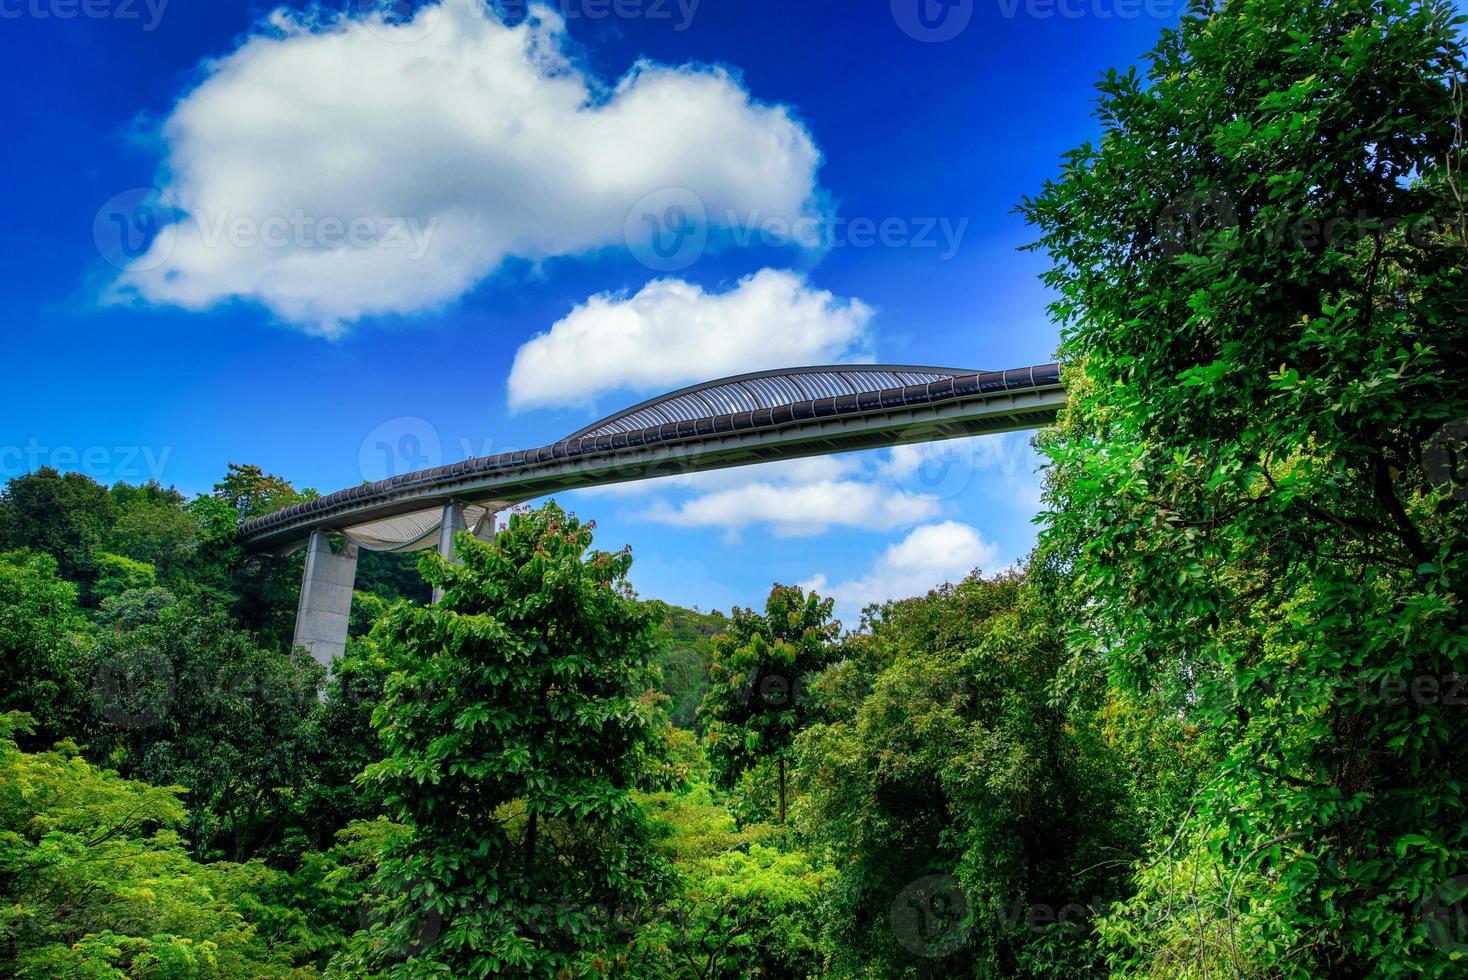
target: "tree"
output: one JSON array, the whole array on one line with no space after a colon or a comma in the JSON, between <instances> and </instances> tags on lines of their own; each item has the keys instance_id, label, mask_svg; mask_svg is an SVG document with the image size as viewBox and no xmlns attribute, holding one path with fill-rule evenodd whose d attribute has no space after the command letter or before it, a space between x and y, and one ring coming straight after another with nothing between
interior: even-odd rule
<instances>
[{"instance_id":1,"label":"tree","mask_svg":"<svg viewBox=\"0 0 1468 980\"><path fill-rule=\"evenodd\" d=\"M19 551L0 555L0 712L21 711L31 716L31 730L36 733L35 747L45 747L76 733L83 701L78 666L82 659L86 624L75 608L77 588L57 577L58 563L51 555Z\"/></svg>"},{"instance_id":2,"label":"tree","mask_svg":"<svg viewBox=\"0 0 1468 980\"><path fill-rule=\"evenodd\" d=\"M1468 849L1460 763L1468 717L1442 695L1468 663L1464 492L1448 464L1468 410L1468 226L1462 186L1464 53L1453 7L1433 0L1321 3L1260 0L1200 8L1163 36L1145 72L1109 73L1100 85L1101 140L1068 154L1062 176L1022 206L1051 257L1071 402L1060 434L1045 445L1055 469L1045 541L1073 561L1083 619L1077 653L1105 662L1120 701L1139 703L1217 732L1224 755L1138 869L1142 890L1127 912L1109 919L1116 966L1176 975L1267 972L1303 976L1452 972L1450 951L1421 909L1436 896L1450 904Z\"/></svg>"},{"instance_id":3,"label":"tree","mask_svg":"<svg viewBox=\"0 0 1468 980\"><path fill-rule=\"evenodd\" d=\"M257 465L229 463L225 477L214 485L214 496L228 504L243 521L266 515L295 503L314 498L317 494L312 490L299 492L286 480L265 472Z\"/></svg>"},{"instance_id":4,"label":"tree","mask_svg":"<svg viewBox=\"0 0 1468 980\"><path fill-rule=\"evenodd\" d=\"M808 676L831 663L839 623L830 620L834 601L805 594L800 588L776 585L769 595L763 616L750 609L734 609L729 631L715 638L709 688L700 713L707 726L706 744L718 783L728 789L750 768L773 760L778 770L778 819L783 824L786 816L786 767L792 739L810 720L810 703L803 695Z\"/></svg>"},{"instance_id":5,"label":"tree","mask_svg":"<svg viewBox=\"0 0 1468 980\"><path fill-rule=\"evenodd\" d=\"M663 691L670 699L669 715L674 724L686 729L697 730L697 711L708 689L708 671L712 656L712 638L728 628L728 618L717 612L704 613L653 600L662 617L662 624L659 629L659 652L656 663L663 678Z\"/></svg>"},{"instance_id":6,"label":"tree","mask_svg":"<svg viewBox=\"0 0 1468 980\"><path fill-rule=\"evenodd\" d=\"M132 590L146 590L156 586L156 571L151 564L107 552L101 552L96 555L97 577L93 587L94 596L104 601Z\"/></svg>"},{"instance_id":7,"label":"tree","mask_svg":"<svg viewBox=\"0 0 1468 980\"><path fill-rule=\"evenodd\" d=\"M75 744L64 743L55 751L30 754L19 751L13 737L31 724L24 714L0 715L0 974L24 978L75 977L250 976L301 977L315 975L292 966L309 926L296 909L266 907L254 894L271 887L279 889L285 876L260 865L198 864L191 860L174 829L185 817L180 787L156 787L119 778L116 773L96 769L78 757Z\"/></svg>"},{"instance_id":8,"label":"tree","mask_svg":"<svg viewBox=\"0 0 1468 980\"><path fill-rule=\"evenodd\" d=\"M404 598L424 604L431 602L431 590L418 570L417 556L411 553L376 552L364 549L359 552L355 588L362 593L374 595L388 601Z\"/></svg>"},{"instance_id":9,"label":"tree","mask_svg":"<svg viewBox=\"0 0 1468 980\"><path fill-rule=\"evenodd\" d=\"M334 662L321 710L313 714L308 730L310 778L301 795L300 815L306 834L315 847L327 847L335 835L352 820L373 818L382 812L376 785L357 779L367 765L381 760L385 753L372 720L375 708L382 702L385 683L393 668L374 636L349 638L345 654ZM354 601L354 617L358 606L382 601L369 594L358 594L368 602Z\"/></svg>"},{"instance_id":10,"label":"tree","mask_svg":"<svg viewBox=\"0 0 1468 980\"><path fill-rule=\"evenodd\" d=\"M911 976L1093 977L1102 965L1090 933L1094 909L1123 894L1114 855L1133 843L1120 758L1103 741L1095 697L1058 694L1065 670L1065 612L1047 570L1036 568L1028 575L973 576L920 597L883 604L867 613L867 631L844 638L843 665L853 660L871 671L870 689L853 711L807 729L797 739L797 779L806 790L803 826L815 847L827 853L836 872L822 925L837 973Z\"/></svg>"},{"instance_id":11,"label":"tree","mask_svg":"<svg viewBox=\"0 0 1468 980\"><path fill-rule=\"evenodd\" d=\"M105 598L100 603L95 620L96 624L103 629L130 631L144 625L157 624L164 610L176 604L178 600L172 592L159 586L145 589L124 592L116 596Z\"/></svg>"},{"instance_id":12,"label":"tree","mask_svg":"<svg viewBox=\"0 0 1468 980\"><path fill-rule=\"evenodd\" d=\"M256 633L263 642L274 645L290 643L304 559L302 552L283 558L251 553L240 545L237 532L240 522L316 496L314 490L298 491L281 478L266 474L257 466L230 464L226 477L215 485L215 494L200 496L186 506L199 532L199 540L188 578L188 588L203 604L226 609L241 626Z\"/></svg>"},{"instance_id":13,"label":"tree","mask_svg":"<svg viewBox=\"0 0 1468 980\"><path fill-rule=\"evenodd\" d=\"M109 551L154 566L161 581L171 585L183 578L199 540L200 530L187 508L184 496L171 488L165 489L156 483L135 487L119 482L109 492L117 515L109 537Z\"/></svg>"},{"instance_id":14,"label":"tree","mask_svg":"<svg viewBox=\"0 0 1468 980\"><path fill-rule=\"evenodd\" d=\"M739 827L705 781L697 781L683 792L651 794L643 802L664 838L659 842L680 872L681 888L664 912L643 924L642 946L657 953L638 963L638 976L714 979L759 976L803 977L819 975L821 963L820 936L821 901L831 874L810 855L777 839L786 836L769 823Z\"/></svg>"},{"instance_id":15,"label":"tree","mask_svg":"<svg viewBox=\"0 0 1468 980\"><path fill-rule=\"evenodd\" d=\"M592 528L552 504L515 516L492 544L457 535L458 565L425 555L424 574L445 592L439 606L427 608L397 603L371 637L394 668L374 718L386 757L365 772L382 794L389 816L411 827L409 838L385 858L377 883L387 905L380 919L356 947L354 967L407 976L436 970L460 976L548 976L600 954L605 968L618 960L614 950L597 948L604 936L594 909L652 902L661 896L666 872L650 844L645 819L629 793L654 782L661 768L662 696L651 690L654 616L625 585L631 554L591 551Z\"/></svg>"},{"instance_id":16,"label":"tree","mask_svg":"<svg viewBox=\"0 0 1468 980\"><path fill-rule=\"evenodd\" d=\"M101 550L114 519L113 506L105 488L80 472L63 474L50 467L41 467L33 473L12 479L0 496L0 551L27 548L55 557L62 577L86 585L95 574L94 553Z\"/></svg>"},{"instance_id":17,"label":"tree","mask_svg":"<svg viewBox=\"0 0 1468 980\"><path fill-rule=\"evenodd\" d=\"M279 842L295 814L295 805L307 778L306 758L324 670L305 651L264 648L217 612L201 613L182 605L166 605L135 628L104 633L91 652L85 671L93 696L86 736L93 758L104 759L125 776L160 785L187 785L193 807L184 829L198 855L244 860Z\"/></svg>"}]
</instances>

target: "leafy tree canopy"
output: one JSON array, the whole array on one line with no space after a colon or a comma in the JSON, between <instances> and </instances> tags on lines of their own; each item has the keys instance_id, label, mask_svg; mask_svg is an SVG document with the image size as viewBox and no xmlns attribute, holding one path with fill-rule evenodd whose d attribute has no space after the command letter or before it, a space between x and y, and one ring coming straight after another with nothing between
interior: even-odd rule
<instances>
[{"instance_id":1,"label":"leafy tree canopy","mask_svg":"<svg viewBox=\"0 0 1468 980\"><path fill-rule=\"evenodd\" d=\"M89 655L86 667L91 699L88 740L96 757L108 759L123 775L157 784L188 786L193 809L186 830L199 854L242 859L279 840L307 776L308 721L319 709L318 694L325 671L303 651L263 647L217 612L202 613L171 604L137 627L102 635Z\"/></svg>"},{"instance_id":2,"label":"leafy tree canopy","mask_svg":"<svg viewBox=\"0 0 1468 980\"><path fill-rule=\"evenodd\" d=\"M279 885L284 876L258 865L196 864L173 829L185 819L180 787L158 787L123 779L85 763L68 742L55 751L28 754L18 750L13 736L31 725L27 715L12 713L0 717L0 972L21 978L100 977L268 976L285 978L314 975L296 968L285 922L292 918L288 909L275 909L282 928L264 927L246 917L236 899L257 892L269 878Z\"/></svg>"},{"instance_id":3,"label":"leafy tree canopy","mask_svg":"<svg viewBox=\"0 0 1468 980\"><path fill-rule=\"evenodd\" d=\"M651 689L654 615L625 584L631 554L592 551L592 528L550 503L533 512L515 515L491 545L460 533L456 543L460 565L426 554L424 572L445 594L436 608L396 604L371 637L393 670L374 718L386 757L366 769L366 778L380 789L391 817L411 827L411 836L384 861L378 884L391 910L356 950L362 962L396 976L434 967L460 976L551 975L587 959L601 935L594 907L653 901L661 896L666 878L631 790L653 785L662 770L662 697Z\"/></svg>"},{"instance_id":4,"label":"leafy tree canopy","mask_svg":"<svg viewBox=\"0 0 1468 980\"><path fill-rule=\"evenodd\" d=\"M156 586L156 570L151 564L107 552L101 552L96 555L97 579L93 588L93 595L104 600L132 590L145 590Z\"/></svg>"},{"instance_id":5,"label":"leafy tree canopy","mask_svg":"<svg viewBox=\"0 0 1468 980\"><path fill-rule=\"evenodd\" d=\"M77 587L58 578L58 563L51 555L19 551L0 554L0 676L0 711L22 711L30 715L34 740L26 739L27 747L48 747L56 741L77 734L82 717L81 665L88 627L76 609Z\"/></svg>"},{"instance_id":6,"label":"leafy tree canopy","mask_svg":"<svg viewBox=\"0 0 1468 980\"><path fill-rule=\"evenodd\" d=\"M833 642L841 625L831 619L833 602L795 587L776 585L771 591L763 614L747 609L734 609L729 631L715 638L709 671L710 687L699 713L707 726L707 747L717 781L726 788L734 785L742 773L772 760L778 769L778 818L783 823L786 811L786 763L794 736L809 720L811 703L804 693L809 677L833 660Z\"/></svg>"},{"instance_id":7,"label":"leafy tree canopy","mask_svg":"<svg viewBox=\"0 0 1468 980\"><path fill-rule=\"evenodd\" d=\"M0 550L28 548L54 556L63 577L81 583L89 583L95 572L94 554L102 548L114 517L114 507L106 489L89 477L79 473L61 473L50 467L41 467L34 472L11 480L0 495Z\"/></svg>"},{"instance_id":8,"label":"leafy tree canopy","mask_svg":"<svg viewBox=\"0 0 1468 980\"><path fill-rule=\"evenodd\" d=\"M1046 443L1054 468L1046 542L1077 565L1077 655L1104 663L1121 693L1218 731L1227 753L1155 849L1135 905L1112 921L1117 965L1193 975L1241 972L1247 963L1298 976L1450 971L1448 946L1433 940L1421 906L1461 872L1468 836L1461 763L1468 716L1432 691L1467 668L1465 502L1432 456L1448 422L1468 417L1468 264L1464 264L1462 23L1449 3L1251 1L1202 6L1163 36L1145 71L1110 72L1100 86L1101 139L1068 154L1062 176L1022 206L1051 257L1072 404L1060 435Z\"/></svg>"}]
</instances>

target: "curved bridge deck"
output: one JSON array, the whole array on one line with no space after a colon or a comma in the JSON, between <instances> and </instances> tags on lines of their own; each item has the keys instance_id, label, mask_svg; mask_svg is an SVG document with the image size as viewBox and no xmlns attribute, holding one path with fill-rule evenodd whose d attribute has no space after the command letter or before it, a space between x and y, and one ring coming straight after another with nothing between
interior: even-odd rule
<instances>
[{"instance_id":1,"label":"curved bridge deck","mask_svg":"<svg viewBox=\"0 0 1468 980\"><path fill-rule=\"evenodd\" d=\"M1065 399L1057 363L997 372L907 366L837 365L748 374L692 386L631 407L546 447L470 459L343 490L243 523L240 540L252 550L287 553L305 545L314 530L327 530L373 550L407 551L435 546L447 504L461 506L468 528L508 506L557 491L784 459L1038 427L1052 420Z\"/></svg>"},{"instance_id":2,"label":"curved bridge deck","mask_svg":"<svg viewBox=\"0 0 1468 980\"><path fill-rule=\"evenodd\" d=\"M748 374L692 386L633 406L546 447L477 458L342 490L247 522L238 529L242 542L250 549L283 555L306 546L305 567L294 640L327 666L345 651L358 550L409 551L433 547L452 560L455 532L468 531L485 538L494 533L497 510L557 491L784 459L1038 427L1052 420L1066 398L1056 363L996 373L914 366L838 365ZM346 539L334 548L333 536Z\"/></svg>"}]
</instances>

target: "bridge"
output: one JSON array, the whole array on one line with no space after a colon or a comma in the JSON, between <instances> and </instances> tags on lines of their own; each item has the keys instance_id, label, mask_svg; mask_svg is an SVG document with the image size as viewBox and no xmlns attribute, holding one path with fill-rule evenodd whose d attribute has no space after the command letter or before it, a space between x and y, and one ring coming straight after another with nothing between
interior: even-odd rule
<instances>
[{"instance_id":1,"label":"bridge","mask_svg":"<svg viewBox=\"0 0 1468 980\"><path fill-rule=\"evenodd\" d=\"M786 459L1035 428L1052 421L1065 400L1059 365L1054 363L1005 371L980 371L909 365L835 365L791 368L740 375L690 386L627 408L545 447L475 458L344 489L243 523L238 531L245 548L279 556L306 547L306 560L294 638L325 666L345 650L358 549L402 552L433 548L452 560L454 534L465 530L486 541L496 532L496 514L514 505L559 491Z\"/></svg>"}]
</instances>

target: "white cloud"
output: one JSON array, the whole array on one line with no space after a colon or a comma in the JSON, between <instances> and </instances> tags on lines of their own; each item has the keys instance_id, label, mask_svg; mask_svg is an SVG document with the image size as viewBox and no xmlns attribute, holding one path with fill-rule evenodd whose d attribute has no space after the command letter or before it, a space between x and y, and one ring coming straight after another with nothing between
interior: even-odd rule
<instances>
[{"instance_id":1,"label":"white cloud","mask_svg":"<svg viewBox=\"0 0 1468 980\"><path fill-rule=\"evenodd\" d=\"M890 452L887 474L897 486L907 491L947 499L969 498L981 494L1003 502L1019 514L1032 516L1040 511L1043 482L1040 472L1041 459L1033 447L1029 433L1001 433L927 443L896 446Z\"/></svg>"},{"instance_id":2,"label":"white cloud","mask_svg":"<svg viewBox=\"0 0 1468 980\"><path fill-rule=\"evenodd\" d=\"M125 269L112 294L199 310L232 298L258 302L289 322L332 336L363 315L413 313L454 300L513 256L537 261L623 243L630 209L649 193L679 187L697 196L711 216L754 213L793 221L812 213L820 154L807 130L784 107L756 104L736 76L720 68L640 63L613 85L593 76L571 58L563 18L550 7L534 5L527 20L511 28L479 0L447 0L419 10L408 23L389 23L379 14L351 17L277 11L233 52L205 65L204 81L181 98L161 128L167 148L163 201L188 216Z\"/></svg>"},{"instance_id":3,"label":"white cloud","mask_svg":"<svg viewBox=\"0 0 1468 980\"><path fill-rule=\"evenodd\" d=\"M512 409L559 405L590 406L599 395L618 390L662 391L695 381L764 369L864 357L873 310L858 299L842 299L809 285L803 276L790 271L762 269L723 293L711 293L694 284L673 278L651 281L635 294L598 294L519 348L509 379L509 398Z\"/></svg>"},{"instance_id":4,"label":"white cloud","mask_svg":"<svg viewBox=\"0 0 1468 980\"><path fill-rule=\"evenodd\" d=\"M687 501L675 508L659 502L646 512L647 519L679 527L722 527L735 530L754 523L768 524L776 535L786 537L816 535L834 526L885 529L905 526L936 515L940 507L936 499L905 493L889 493L871 484L853 480L839 480L788 486L754 481L739 488L715 492Z\"/></svg>"},{"instance_id":5,"label":"white cloud","mask_svg":"<svg viewBox=\"0 0 1468 980\"><path fill-rule=\"evenodd\" d=\"M901 479L920 478L923 470L929 470L928 479L939 479L939 472L945 466L968 472L989 471L1005 476L1017 475L1024 468L1027 458L1028 435L1023 434L1003 433L941 441L894 446L891 451L890 464L894 476Z\"/></svg>"},{"instance_id":6,"label":"white cloud","mask_svg":"<svg viewBox=\"0 0 1468 980\"><path fill-rule=\"evenodd\" d=\"M884 484L870 482L870 469L859 456L847 455L789 460L667 478L638 485L654 491L674 489L694 491L676 505L659 498L635 516L640 519L684 528L721 528L733 535L751 526L766 525L778 537L803 537L823 533L835 527L887 530L908 526L938 515L941 505L936 498L905 492Z\"/></svg>"},{"instance_id":7,"label":"white cloud","mask_svg":"<svg viewBox=\"0 0 1468 980\"><path fill-rule=\"evenodd\" d=\"M778 537L804 537L841 529L881 531L903 528L949 516L977 513L1004 526L1024 527L1040 508L1039 460L1024 434L998 434L912 446L772 462L575 490L576 498L640 500L624 517L678 527L723 529L730 541L738 541L741 531L763 525ZM988 552L975 552L991 570L997 566ZM964 567L955 572L959 579L971 569Z\"/></svg>"},{"instance_id":8,"label":"white cloud","mask_svg":"<svg viewBox=\"0 0 1468 980\"><path fill-rule=\"evenodd\" d=\"M836 599L845 619L849 619L867 604L920 595L945 582L958 582L978 567L993 571L999 560L999 549L972 526L951 520L915 528L901 541L888 547L863 576L834 583L821 573L801 586Z\"/></svg>"}]
</instances>

